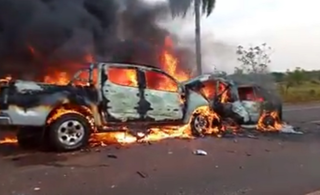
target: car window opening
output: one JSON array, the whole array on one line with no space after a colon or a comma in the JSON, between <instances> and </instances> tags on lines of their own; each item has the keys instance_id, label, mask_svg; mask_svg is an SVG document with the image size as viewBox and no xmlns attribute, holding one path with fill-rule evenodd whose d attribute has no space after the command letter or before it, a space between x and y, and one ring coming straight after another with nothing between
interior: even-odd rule
<instances>
[{"instance_id":1,"label":"car window opening","mask_svg":"<svg viewBox=\"0 0 320 195\"><path fill-rule=\"evenodd\" d=\"M239 88L238 89L239 97L241 101L257 101L261 102L265 100L261 97L259 97L254 93L254 89L251 87L241 87Z\"/></svg>"},{"instance_id":2,"label":"car window opening","mask_svg":"<svg viewBox=\"0 0 320 195\"><path fill-rule=\"evenodd\" d=\"M208 99L213 99L216 94L216 82L211 82L212 81L208 82L204 82L203 85L202 92L204 96Z\"/></svg>"},{"instance_id":3,"label":"car window opening","mask_svg":"<svg viewBox=\"0 0 320 195\"><path fill-rule=\"evenodd\" d=\"M135 69L125 68L119 68L109 67L108 70L108 77L111 82L118 85L133 87L138 87L138 83L136 71Z\"/></svg>"},{"instance_id":4,"label":"car window opening","mask_svg":"<svg viewBox=\"0 0 320 195\"><path fill-rule=\"evenodd\" d=\"M163 74L158 72L152 71L147 71L145 72L146 82L146 88L148 89L164 91L173 92L177 92L178 90L178 83L166 75Z\"/></svg>"}]
</instances>

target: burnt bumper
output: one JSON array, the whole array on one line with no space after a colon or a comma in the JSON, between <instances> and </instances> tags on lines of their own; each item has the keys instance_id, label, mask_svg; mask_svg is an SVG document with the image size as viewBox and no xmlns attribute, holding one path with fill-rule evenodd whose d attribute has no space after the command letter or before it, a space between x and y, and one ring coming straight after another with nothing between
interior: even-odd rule
<instances>
[{"instance_id":1,"label":"burnt bumper","mask_svg":"<svg viewBox=\"0 0 320 195\"><path fill-rule=\"evenodd\" d=\"M11 119L9 115L4 113L0 113L0 125L2 126L11 125L12 124Z\"/></svg>"}]
</instances>

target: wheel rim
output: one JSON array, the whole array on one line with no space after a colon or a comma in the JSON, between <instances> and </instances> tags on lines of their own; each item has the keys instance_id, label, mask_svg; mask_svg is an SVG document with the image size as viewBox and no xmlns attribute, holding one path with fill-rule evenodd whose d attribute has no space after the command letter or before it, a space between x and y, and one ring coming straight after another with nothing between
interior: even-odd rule
<instances>
[{"instance_id":1,"label":"wheel rim","mask_svg":"<svg viewBox=\"0 0 320 195\"><path fill-rule=\"evenodd\" d=\"M85 132L84 127L79 121L73 120L68 120L61 124L58 129L58 138L61 143L68 146L73 146L78 144L83 139Z\"/></svg>"},{"instance_id":2,"label":"wheel rim","mask_svg":"<svg viewBox=\"0 0 320 195\"><path fill-rule=\"evenodd\" d=\"M270 126L274 126L275 122L275 119L270 115L268 115L264 117L263 120L263 125L267 127Z\"/></svg>"},{"instance_id":3,"label":"wheel rim","mask_svg":"<svg viewBox=\"0 0 320 195\"><path fill-rule=\"evenodd\" d=\"M207 125L207 121L205 117L200 115L198 116L194 119L194 129L199 133L203 133L203 132L205 129Z\"/></svg>"}]
</instances>

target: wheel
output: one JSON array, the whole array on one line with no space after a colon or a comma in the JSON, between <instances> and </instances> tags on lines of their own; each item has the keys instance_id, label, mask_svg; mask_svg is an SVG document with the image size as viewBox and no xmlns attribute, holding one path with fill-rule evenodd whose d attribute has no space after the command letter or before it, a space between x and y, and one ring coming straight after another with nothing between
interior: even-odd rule
<instances>
[{"instance_id":1,"label":"wheel","mask_svg":"<svg viewBox=\"0 0 320 195\"><path fill-rule=\"evenodd\" d=\"M267 115L263 118L262 122L265 127L272 126L274 126L276 122L275 117L274 119L271 115Z\"/></svg>"},{"instance_id":2,"label":"wheel","mask_svg":"<svg viewBox=\"0 0 320 195\"><path fill-rule=\"evenodd\" d=\"M204 135L206 131L210 126L210 125L208 117L201 114L194 114L190 124L191 126L191 131L192 135L197 136L195 137L200 137L204 136Z\"/></svg>"},{"instance_id":3,"label":"wheel","mask_svg":"<svg viewBox=\"0 0 320 195\"><path fill-rule=\"evenodd\" d=\"M87 119L83 116L79 114L73 113L70 113L63 115L54 121L52 125L50 125L48 134L49 138L50 144L55 150L60 151L70 151L79 149L87 145L90 137L91 131L91 127Z\"/></svg>"},{"instance_id":4,"label":"wheel","mask_svg":"<svg viewBox=\"0 0 320 195\"><path fill-rule=\"evenodd\" d=\"M40 145L40 143L43 133L41 130L41 129L34 127L20 127L18 131L16 136L17 136L18 145L22 148L27 149L34 148Z\"/></svg>"}]
</instances>

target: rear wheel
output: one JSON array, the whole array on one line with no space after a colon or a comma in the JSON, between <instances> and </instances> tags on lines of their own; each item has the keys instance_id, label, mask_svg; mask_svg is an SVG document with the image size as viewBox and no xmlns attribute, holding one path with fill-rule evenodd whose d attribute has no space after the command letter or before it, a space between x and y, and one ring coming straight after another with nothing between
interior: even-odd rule
<instances>
[{"instance_id":1,"label":"rear wheel","mask_svg":"<svg viewBox=\"0 0 320 195\"><path fill-rule=\"evenodd\" d=\"M57 119L50 125L48 134L51 146L56 150L61 151L70 151L79 149L87 145L90 137L91 131L91 127L88 121L85 117L80 114L73 113L69 113L61 116Z\"/></svg>"},{"instance_id":2,"label":"rear wheel","mask_svg":"<svg viewBox=\"0 0 320 195\"><path fill-rule=\"evenodd\" d=\"M199 137L205 136L204 135L206 131L210 126L209 120L208 117L202 114L194 114L190 124L191 125L191 129L192 135Z\"/></svg>"}]
</instances>

